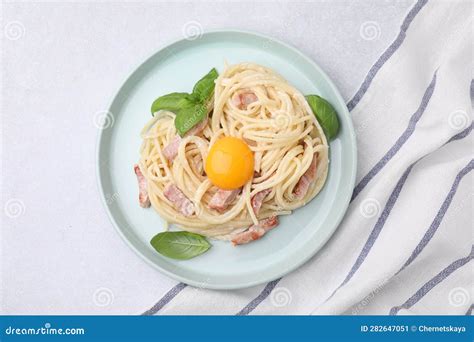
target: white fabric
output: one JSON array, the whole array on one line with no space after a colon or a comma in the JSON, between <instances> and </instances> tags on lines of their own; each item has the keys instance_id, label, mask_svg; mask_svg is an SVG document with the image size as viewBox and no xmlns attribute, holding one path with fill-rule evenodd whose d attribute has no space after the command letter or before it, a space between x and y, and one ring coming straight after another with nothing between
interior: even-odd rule
<instances>
[{"instance_id":1,"label":"white fabric","mask_svg":"<svg viewBox=\"0 0 474 342\"><path fill-rule=\"evenodd\" d=\"M426 283L454 261L469 255L473 244L472 227L472 187L473 173L468 173L461 181L452 202L434 235L412 264L396 275L429 228L449 192L458 173L472 160L473 134L443 146L451 137L468 128L472 121L472 107L470 97L470 86L472 78L471 9L469 2L439 2L431 1L424 6L410 25L405 41L377 73L366 93L351 113L357 134L359 157L357 184L395 143L407 127L411 116L415 113L436 72L436 78L433 93L413 133L397 152L352 202L342 223L332 238L320 252L300 269L284 277L275 288L250 314L388 314L393 307L401 305L413 295ZM472 261L454 271L424 295L410 309L401 309L398 314L465 314L471 305L473 297L473 283ZM220 292L187 287L158 312L161 314L236 314L261 293L265 285L249 289ZM331 297L332 292L343 282L360 253L401 176L410 165L419 160L409 174L381 231L366 258L350 280ZM365 202L375 199L380 205L378 214L367 219L361 212ZM453 122L456 115L462 122Z\"/></svg>"}]
</instances>

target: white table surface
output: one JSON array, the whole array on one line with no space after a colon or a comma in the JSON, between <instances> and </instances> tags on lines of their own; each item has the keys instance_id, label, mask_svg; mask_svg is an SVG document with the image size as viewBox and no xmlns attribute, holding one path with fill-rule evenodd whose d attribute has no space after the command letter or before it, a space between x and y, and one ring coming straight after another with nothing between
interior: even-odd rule
<instances>
[{"instance_id":1,"label":"white table surface","mask_svg":"<svg viewBox=\"0 0 474 342\"><path fill-rule=\"evenodd\" d=\"M209 29L232 28L257 31L280 39L297 47L314 59L332 78L347 101L353 95L378 57L396 37L402 21L414 1L300 2L296 3L250 2L191 2L103 1L94 3L90 1L35 1L22 3L6 2L2 4L1 121L2 142L1 159L2 226L1 231L0 312L4 314L140 314L151 306L176 283L142 261L121 239L109 221L99 199L95 170L95 152L98 130L94 124L95 113L106 109L114 92L136 66L166 43L182 36L187 23L196 21L204 32ZM371 32L362 30L368 25L376 30Z\"/></svg>"}]
</instances>

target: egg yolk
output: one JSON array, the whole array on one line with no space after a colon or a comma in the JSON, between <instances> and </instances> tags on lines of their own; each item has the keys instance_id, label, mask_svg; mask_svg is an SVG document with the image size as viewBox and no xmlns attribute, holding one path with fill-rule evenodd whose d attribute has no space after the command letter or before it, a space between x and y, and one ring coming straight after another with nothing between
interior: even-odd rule
<instances>
[{"instance_id":1,"label":"egg yolk","mask_svg":"<svg viewBox=\"0 0 474 342\"><path fill-rule=\"evenodd\" d=\"M205 164L205 171L212 184L222 189L229 190L237 189L243 186L253 176L254 162L254 157L252 152L246 143L241 139L233 137L225 137L216 141L210 148Z\"/></svg>"}]
</instances>

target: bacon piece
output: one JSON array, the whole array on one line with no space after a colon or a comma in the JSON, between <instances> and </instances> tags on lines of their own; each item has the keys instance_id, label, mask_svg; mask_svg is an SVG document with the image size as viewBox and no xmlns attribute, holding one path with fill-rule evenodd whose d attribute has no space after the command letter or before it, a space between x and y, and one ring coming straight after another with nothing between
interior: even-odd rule
<instances>
[{"instance_id":1,"label":"bacon piece","mask_svg":"<svg viewBox=\"0 0 474 342\"><path fill-rule=\"evenodd\" d=\"M313 157L312 161L307 171L305 172L296 185L294 190L294 194L296 199L300 199L304 197L306 194L311 184L314 180L316 175L317 167L317 159L318 155L316 152L313 156Z\"/></svg>"},{"instance_id":2,"label":"bacon piece","mask_svg":"<svg viewBox=\"0 0 474 342\"><path fill-rule=\"evenodd\" d=\"M139 203L141 207L146 208L150 207L151 204L149 198L147 190L147 182L138 165L139 164L135 164L134 167L134 171L137 177L139 190Z\"/></svg>"},{"instance_id":3,"label":"bacon piece","mask_svg":"<svg viewBox=\"0 0 474 342\"><path fill-rule=\"evenodd\" d=\"M279 224L278 217L276 216L271 216L271 217L261 220L258 225L253 225L249 227L249 229L243 232L236 234L231 241L234 246L244 244L260 239L265 233L274 228Z\"/></svg>"},{"instance_id":4,"label":"bacon piece","mask_svg":"<svg viewBox=\"0 0 474 342\"><path fill-rule=\"evenodd\" d=\"M178 153L179 146L181 141L181 137L178 135L176 135L167 146L163 149L163 153L165 157L168 161L172 162L177 155ZM186 132L185 136L196 135L200 134L205 128L208 122L208 118L207 117L199 123L197 124L187 132Z\"/></svg>"},{"instance_id":5,"label":"bacon piece","mask_svg":"<svg viewBox=\"0 0 474 342\"><path fill-rule=\"evenodd\" d=\"M257 193L252 197L251 202L252 207L255 214L256 215L258 215L259 212L263 203L263 201L267 195L271 192L271 189L266 189Z\"/></svg>"},{"instance_id":6,"label":"bacon piece","mask_svg":"<svg viewBox=\"0 0 474 342\"><path fill-rule=\"evenodd\" d=\"M243 138L243 140L248 144L246 145L253 146L257 146L257 142L254 140L246 138Z\"/></svg>"},{"instance_id":7,"label":"bacon piece","mask_svg":"<svg viewBox=\"0 0 474 342\"><path fill-rule=\"evenodd\" d=\"M187 132L186 131L185 136L196 135L200 134L205 128L208 122L208 117L205 117L202 121L197 124Z\"/></svg>"},{"instance_id":8,"label":"bacon piece","mask_svg":"<svg viewBox=\"0 0 474 342\"><path fill-rule=\"evenodd\" d=\"M252 103L258 101L258 97L255 94L255 93L249 90L244 91L240 92L234 94L232 98L232 103L237 107L242 110L243 109L247 109L247 106Z\"/></svg>"},{"instance_id":9,"label":"bacon piece","mask_svg":"<svg viewBox=\"0 0 474 342\"><path fill-rule=\"evenodd\" d=\"M176 135L167 146L163 149L163 153L165 157L168 161L172 162L177 155L178 153L179 146L181 141L181 137L178 135Z\"/></svg>"},{"instance_id":10,"label":"bacon piece","mask_svg":"<svg viewBox=\"0 0 474 342\"><path fill-rule=\"evenodd\" d=\"M186 217L192 216L195 212L194 204L187 198L179 188L172 183L169 183L164 190L164 194L167 199L172 202L174 207Z\"/></svg>"},{"instance_id":11,"label":"bacon piece","mask_svg":"<svg viewBox=\"0 0 474 342\"><path fill-rule=\"evenodd\" d=\"M210 201L208 206L212 209L217 209L215 210L221 211L225 210L228 206L237 196L241 191L241 189L229 190L227 190L219 189L213 196Z\"/></svg>"},{"instance_id":12,"label":"bacon piece","mask_svg":"<svg viewBox=\"0 0 474 342\"><path fill-rule=\"evenodd\" d=\"M195 159L191 159L191 165L195 172L199 175L203 175L204 171L203 166L203 162L202 158L200 158L196 161Z\"/></svg>"}]
</instances>

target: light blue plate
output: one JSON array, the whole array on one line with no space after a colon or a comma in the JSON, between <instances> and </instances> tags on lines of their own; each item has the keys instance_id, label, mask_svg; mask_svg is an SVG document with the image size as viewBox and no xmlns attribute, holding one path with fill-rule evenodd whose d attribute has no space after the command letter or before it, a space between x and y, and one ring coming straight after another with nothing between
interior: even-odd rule
<instances>
[{"instance_id":1,"label":"light blue plate","mask_svg":"<svg viewBox=\"0 0 474 342\"><path fill-rule=\"evenodd\" d=\"M325 73L312 61L296 49L274 39L257 34L237 31L208 32L195 40L180 40L160 50L134 71L117 93L110 106L110 115L99 136L97 158L99 189L109 217L121 236L141 257L166 275L191 285L215 289L232 289L248 287L278 278L299 267L316 253L335 231L347 208L353 189L356 172L356 141L353 126L346 106L337 89ZM268 66L279 73L304 94L319 94L331 102L339 114L341 129L337 138L330 143L330 166L328 179L323 189L315 199L289 216L282 217L280 225L261 239L247 245L236 247L222 241L212 241L213 247L206 253L188 261L176 261L158 254L149 244L150 238L163 230L164 222L154 210L140 208L137 199L137 182L132 168L139 158L138 152L141 142L139 134L143 126L150 118L150 105L157 97L172 92L190 92L196 81L214 67L221 71L225 61L231 64L248 61Z\"/></svg>"}]
</instances>

